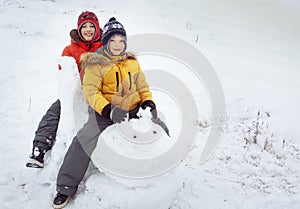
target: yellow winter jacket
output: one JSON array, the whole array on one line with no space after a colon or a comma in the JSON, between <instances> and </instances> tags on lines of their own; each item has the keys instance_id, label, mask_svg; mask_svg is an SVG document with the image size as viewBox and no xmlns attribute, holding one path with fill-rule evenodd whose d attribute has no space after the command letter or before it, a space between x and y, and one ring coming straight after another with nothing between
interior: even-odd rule
<instances>
[{"instance_id":1,"label":"yellow winter jacket","mask_svg":"<svg viewBox=\"0 0 300 209\"><path fill-rule=\"evenodd\" d=\"M81 68L85 70L82 87L83 93L86 101L94 110L100 114L105 106L110 103L115 106L128 111L133 110L137 105L142 103L147 100L152 100L152 94L149 89L149 86L135 56L130 53L126 53L122 56L111 56L104 51L106 56L96 53L85 53L82 55L80 60Z\"/></svg>"}]
</instances>

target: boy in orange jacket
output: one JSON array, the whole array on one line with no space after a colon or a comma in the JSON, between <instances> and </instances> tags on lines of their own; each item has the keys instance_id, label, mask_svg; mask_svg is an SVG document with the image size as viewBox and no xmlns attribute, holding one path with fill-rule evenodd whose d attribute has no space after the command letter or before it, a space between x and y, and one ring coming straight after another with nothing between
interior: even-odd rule
<instances>
[{"instance_id":1,"label":"boy in orange jacket","mask_svg":"<svg viewBox=\"0 0 300 209\"><path fill-rule=\"evenodd\" d=\"M78 18L77 29L73 29L70 33L71 39L71 43L69 46L65 47L62 53L62 56L66 56L73 57L75 60L81 77L82 79L84 71L80 70L80 55L86 52L93 52L102 46L101 39L101 31L98 20L97 16L92 12L86 11L82 12ZM32 153L29 160L26 164L27 167L40 168L44 168L44 156L47 151L51 149L53 145L56 138L56 134L60 118L61 106L59 98L52 104L45 114L41 120L35 133L33 144Z\"/></svg>"}]
</instances>

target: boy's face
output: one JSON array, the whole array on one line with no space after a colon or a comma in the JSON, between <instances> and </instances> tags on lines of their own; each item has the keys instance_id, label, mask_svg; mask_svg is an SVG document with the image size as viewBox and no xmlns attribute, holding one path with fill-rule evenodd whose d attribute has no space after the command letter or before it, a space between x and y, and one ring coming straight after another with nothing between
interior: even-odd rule
<instances>
[{"instance_id":1,"label":"boy's face","mask_svg":"<svg viewBox=\"0 0 300 209\"><path fill-rule=\"evenodd\" d=\"M82 36L86 41L90 41L93 40L95 34L95 30L96 30L94 25L92 23L88 22L87 22L81 27L81 31L80 31Z\"/></svg>"},{"instance_id":2,"label":"boy's face","mask_svg":"<svg viewBox=\"0 0 300 209\"><path fill-rule=\"evenodd\" d=\"M125 41L122 36L118 35L113 36L111 39L110 39L108 47L110 52L114 55L116 56L122 54L125 49L126 45Z\"/></svg>"}]
</instances>

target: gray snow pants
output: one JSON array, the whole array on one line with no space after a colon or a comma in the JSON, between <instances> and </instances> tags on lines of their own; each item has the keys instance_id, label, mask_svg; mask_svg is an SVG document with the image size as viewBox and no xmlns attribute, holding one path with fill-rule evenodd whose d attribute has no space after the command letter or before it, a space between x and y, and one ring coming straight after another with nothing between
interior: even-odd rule
<instances>
[{"instance_id":1,"label":"gray snow pants","mask_svg":"<svg viewBox=\"0 0 300 209\"><path fill-rule=\"evenodd\" d=\"M36 147L47 151L51 149L55 141L57 131L60 118L61 108L60 100L58 99L53 103L47 111L46 113L41 120L35 133L35 136L33 142L33 148Z\"/></svg>"},{"instance_id":2,"label":"gray snow pants","mask_svg":"<svg viewBox=\"0 0 300 209\"><path fill-rule=\"evenodd\" d=\"M109 126L113 124L113 121L107 118L102 116L89 107L88 112L89 112L89 116L88 120L73 139L73 140L66 154L62 165L58 174L57 181L57 191L63 194L68 195L72 195L76 193L79 184L83 178L85 174L88 167L90 161L90 157L97 144L98 138L101 133Z\"/></svg>"}]
</instances>

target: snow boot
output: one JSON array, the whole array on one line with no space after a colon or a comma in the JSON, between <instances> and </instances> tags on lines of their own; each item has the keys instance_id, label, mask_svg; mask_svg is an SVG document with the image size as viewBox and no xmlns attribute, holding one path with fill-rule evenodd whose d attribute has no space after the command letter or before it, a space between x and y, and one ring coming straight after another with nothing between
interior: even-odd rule
<instances>
[{"instance_id":1,"label":"snow boot","mask_svg":"<svg viewBox=\"0 0 300 209\"><path fill-rule=\"evenodd\" d=\"M44 166L44 156L46 152L46 151L37 147L34 147L32 153L29 157L30 157L30 160L26 163L26 167L39 168L43 168Z\"/></svg>"},{"instance_id":2,"label":"snow boot","mask_svg":"<svg viewBox=\"0 0 300 209\"><path fill-rule=\"evenodd\" d=\"M56 196L53 201L53 208L58 209L65 207L68 203L71 198L71 196L65 195L58 192L56 195Z\"/></svg>"}]
</instances>

